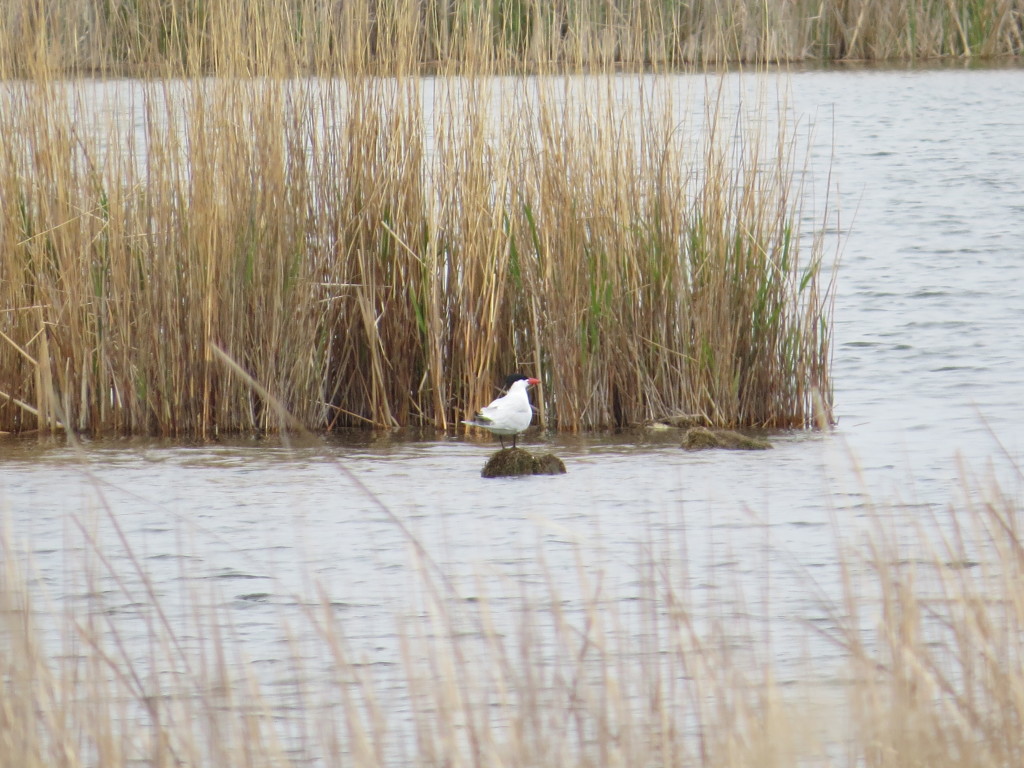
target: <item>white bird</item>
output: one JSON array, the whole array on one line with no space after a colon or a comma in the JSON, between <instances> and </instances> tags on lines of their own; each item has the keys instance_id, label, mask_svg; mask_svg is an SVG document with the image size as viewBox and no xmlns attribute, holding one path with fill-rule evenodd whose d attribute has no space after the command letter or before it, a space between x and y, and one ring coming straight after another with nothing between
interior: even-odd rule
<instances>
[{"instance_id":1,"label":"white bird","mask_svg":"<svg viewBox=\"0 0 1024 768\"><path fill-rule=\"evenodd\" d=\"M494 400L488 405L480 409L472 420L466 420L461 423L482 428L499 436L499 440L504 450L503 436L512 435L513 448L516 448L516 436L528 428L532 420L533 413L528 394L529 387L540 383L538 379L528 377L522 374L511 374L505 383L508 389L507 394Z\"/></svg>"}]
</instances>

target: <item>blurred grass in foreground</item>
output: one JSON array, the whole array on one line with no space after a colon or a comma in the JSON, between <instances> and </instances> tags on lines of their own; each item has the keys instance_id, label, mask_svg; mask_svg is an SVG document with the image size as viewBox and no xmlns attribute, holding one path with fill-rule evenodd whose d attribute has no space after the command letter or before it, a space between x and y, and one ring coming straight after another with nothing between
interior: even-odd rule
<instances>
[{"instance_id":1,"label":"blurred grass in foreground","mask_svg":"<svg viewBox=\"0 0 1024 768\"><path fill-rule=\"evenodd\" d=\"M1019 765L1023 756L1020 736L1024 706L1024 548L1021 543L1022 508L995 486L965 479L961 499L950 510L921 513L916 526L894 525L896 510L867 507L862 540L835 523L837 594L820 593L820 615L801 625L811 649L824 638L837 651L835 669L808 658L804 678L778 683L777 652L767 631L746 626L745 617L769 614L777 599L768 588L718 583L713 591L693 589L708 578L691 572L670 541L654 546L635 564L639 597L623 602L581 545L576 545L577 582L551 573L540 548L536 567L547 582L497 588L487 577L471 585L471 600L413 536L408 538L414 588L408 616L396 617L397 647L374 660L353 649L346 633L363 631L336 609L327 588L290 596L303 619L280 619L285 657L262 670L244 655L230 604L196 586L182 586L171 618L166 584L155 584L119 529L115 509L90 521L76 516L66 538L65 599L51 607L9 529L2 540L4 571L0 585L0 763L28 768L214 765L223 768L271 766L644 765L752 767L805 765L958 768ZM106 528L106 547L95 545Z\"/></svg>"}]
</instances>

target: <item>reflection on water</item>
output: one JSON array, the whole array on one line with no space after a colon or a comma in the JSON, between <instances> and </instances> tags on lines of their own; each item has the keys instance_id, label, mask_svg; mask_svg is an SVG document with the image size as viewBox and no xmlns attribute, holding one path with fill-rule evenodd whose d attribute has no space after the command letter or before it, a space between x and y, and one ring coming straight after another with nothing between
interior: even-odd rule
<instances>
[{"instance_id":1,"label":"reflection on water","mask_svg":"<svg viewBox=\"0 0 1024 768\"><path fill-rule=\"evenodd\" d=\"M831 171L839 185L843 227L848 227L837 290L834 375L838 429L834 434L780 434L772 451L752 453L681 452L676 433L634 433L611 436L532 436L565 459L567 476L485 481L478 476L492 443L448 438L356 434L316 447L249 441L185 447L138 440L89 443L81 450L24 441L0 442L0 502L16 539L32 562L38 584L55 604L100 598L146 658L145 624L131 619L146 611L146 588L162 601L171 620L188 624L188 596L201 593L228 612L247 653L274 680L275 664L295 650L281 633L282 617L298 623L322 583L358 657L388 666L398 658L395 616L408 614L421 583L414 567L417 540L466 602L485 596L511 612L495 621L514 627L518 590L556 584L569 612L578 608L580 555L584 571L601 575L602 597L624 608L644 598L651 562L663 562L683 574L706 620L734 621L752 638L772 637L771 658L792 681L806 678L806 656L815 657L816 678L843 654L838 647L813 638L806 625L828 626L838 596L837 538L855 543L869 500L885 501L890 524L913 541L921 515L943 513L958 484L958 453L979 466L991 455L1020 456L1024 410L1019 393L1024 374L1024 308L1020 288L1024 272L1024 81L1017 70L801 73L789 79L793 113L817 121L819 146L835 145ZM126 583L84 583L74 564L91 560L82 537L94 536ZM824 196L828 157L812 170L814 194Z\"/></svg>"}]
</instances>

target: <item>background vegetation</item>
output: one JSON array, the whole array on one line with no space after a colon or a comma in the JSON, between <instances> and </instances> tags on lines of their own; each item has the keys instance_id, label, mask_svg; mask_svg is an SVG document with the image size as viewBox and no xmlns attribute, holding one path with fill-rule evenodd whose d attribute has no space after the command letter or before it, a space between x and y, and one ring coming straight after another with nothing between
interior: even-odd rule
<instances>
[{"instance_id":1,"label":"background vegetation","mask_svg":"<svg viewBox=\"0 0 1024 768\"><path fill-rule=\"evenodd\" d=\"M41 58L58 69L80 72L162 74L168 71L273 73L294 65L319 74L347 67L391 69L400 47L402 57L420 67L486 66L503 71L553 67L666 66L697 64L929 59L937 57L1019 56L1024 50L1024 5L1021 0L725 0L694 2L663 0L291 0L269 3L192 0L13 0L0 9L0 54L8 70L36 66Z\"/></svg>"}]
</instances>

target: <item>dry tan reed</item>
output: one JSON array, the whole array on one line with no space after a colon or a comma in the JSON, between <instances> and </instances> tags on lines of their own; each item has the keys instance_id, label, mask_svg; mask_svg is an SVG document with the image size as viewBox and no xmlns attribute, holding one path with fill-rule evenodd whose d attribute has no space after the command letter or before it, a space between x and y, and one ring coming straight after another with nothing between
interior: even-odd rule
<instances>
[{"instance_id":1,"label":"dry tan reed","mask_svg":"<svg viewBox=\"0 0 1024 768\"><path fill-rule=\"evenodd\" d=\"M819 246L801 256L798 189L792 189L792 147L783 136L774 148L755 135L722 142L714 124L676 132L668 108L645 102L646 123L625 120L601 80L583 84L586 92L562 102L552 81L534 98L491 108L492 85L470 83L443 98L464 100L457 113L439 115L430 157L424 145L422 83L403 80L317 86L228 81L146 86L144 134L124 138L82 135L61 88L25 86L2 118L12 140L0 166L9 206L5 210L4 346L0 353L4 393L22 403L1 406L7 429L64 422L78 430L195 434L276 428L252 393L211 359L211 344L227 352L309 426L429 423L444 426L492 395L494 372L525 367L545 373L545 422L570 429L631 423L677 411L702 414L713 424L798 427L811 420L814 391L828 393L829 291L821 286ZM597 113L578 107L585 97L604 101Z\"/></svg>"},{"instance_id":2,"label":"dry tan reed","mask_svg":"<svg viewBox=\"0 0 1024 768\"><path fill-rule=\"evenodd\" d=\"M799 145L784 132L766 137L712 115L679 124L669 84L617 79L511 81L399 78L316 81L211 80L157 81L135 87L129 126L82 118L98 108L82 85L45 80L6 85L0 128L9 139L0 158L2 268L0 332L0 430L66 427L82 431L211 436L225 431L278 429L260 398L212 357L214 345L236 360L308 426L451 424L492 396L500 372L524 368L543 375L542 423L567 429L625 425L684 410L721 425L790 427L810 424L817 392L829 401L830 287L821 269L822 247L800 234Z\"/></svg>"}]
</instances>

